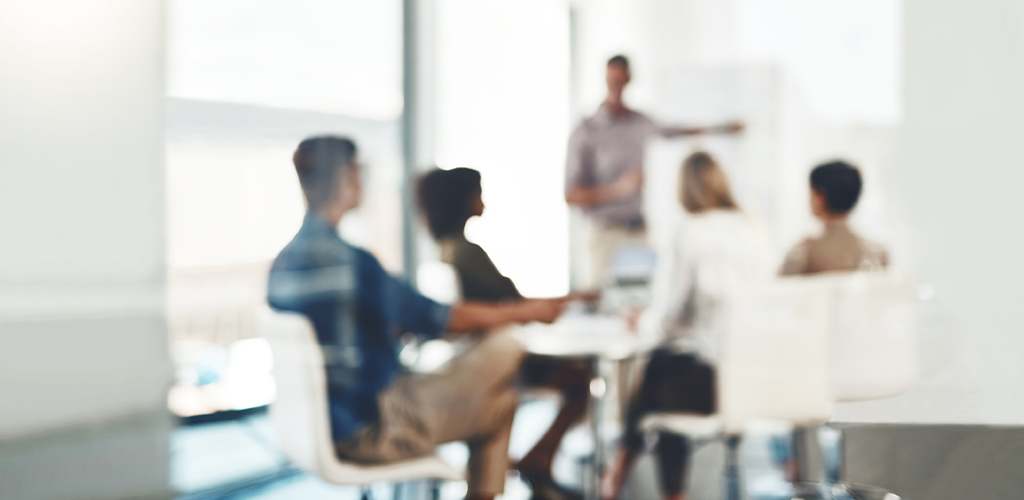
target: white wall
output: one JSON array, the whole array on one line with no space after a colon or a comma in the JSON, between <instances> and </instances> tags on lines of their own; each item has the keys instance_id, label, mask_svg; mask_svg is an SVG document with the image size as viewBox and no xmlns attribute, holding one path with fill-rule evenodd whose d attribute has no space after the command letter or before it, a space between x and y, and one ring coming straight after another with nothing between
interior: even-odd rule
<instances>
[{"instance_id":1,"label":"white wall","mask_svg":"<svg viewBox=\"0 0 1024 500\"><path fill-rule=\"evenodd\" d=\"M953 0L904 0L905 119L899 135L895 160L888 171L889 189L905 208L919 279L933 288L935 298L924 304L920 337L923 376L918 387L906 395L887 401L841 408L836 417L852 420L1011 424L1024 424L1024 246L1024 206L1019 199L1024 180L1024 100L1020 99L1024 78L1024 5L1014 0L986 0L967 3Z\"/></svg>"},{"instance_id":2,"label":"white wall","mask_svg":"<svg viewBox=\"0 0 1024 500\"><path fill-rule=\"evenodd\" d=\"M0 135L4 182L0 186L0 208L6 241L21 243L0 246L0 281L7 283L144 283L160 279L163 251L161 145L162 39L160 2L66 1L43 3L8 0L0 3Z\"/></svg>"},{"instance_id":3,"label":"white wall","mask_svg":"<svg viewBox=\"0 0 1024 500\"><path fill-rule=\"evenodd\" d=\"M0 312L7 321L55 320L73 316L161 315L160 292L164 277L162 4L158 2L97 1L62 1L57 8L24 1L0 1L0 158L0 216L4 245L0 245L0 284L7 300L0 302ZM10 392L37 384L46 386L53 402L44 409L34 405L11 405L0 415L0 435L31 431L116 414L151 409L159 399L164 376L162 328L154 326L142 343L152 348L130 349L116 340L118 332L99 333L97 338L84 338L69 324L46 339L3 336L3 387ZM73 367L106 366L95 374L71 378ZM63 375L53 380L57 354L68 355L59 368ZM63 351L71 339L82 347ZM104 400L87 404L85 393ZM139 355L151 357L140 364Z\"/></svg>"},{"instance_id":4,"label":"white wall","mask_svg":"<svg viewBox=\"0 0 1024 500\"><path fill-rule=\"evenodd\" d=\"M68 0L49 2L0 0L0 240L0 400L0 438L21 444L0 446L0 490L17 492L19 498L56 498L58 491L74 492L79 498L138 496L164 490L166 474L166 429L162 426L168 376L162 297L164 279L163 62L163 3L156 0ZM31 436L65 436L69 429L105 429L113 422L146 414L158 424L147 425L146 451L129 462L89 452L89 439L78 439L79 451L37 469L36 482L19 473L18 457L33 457ZM122 475L148 478L141 484L136 481L130 492L117 486ZM62 438L45 438L50 446Z\"/></svg>"}]
</instances>

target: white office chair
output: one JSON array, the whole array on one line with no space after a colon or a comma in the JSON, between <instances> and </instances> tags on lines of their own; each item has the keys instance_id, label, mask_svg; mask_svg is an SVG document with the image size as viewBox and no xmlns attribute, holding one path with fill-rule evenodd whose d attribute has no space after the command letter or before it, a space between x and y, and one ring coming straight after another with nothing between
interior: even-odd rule
<instances>
[{"instance_id":1,"label":"white office chair","mask_svg":"<svg viewBox=\"0 0 1024 500\"><path fill-rule=\"evenodd\" d=\"M909 390L914 384L917 372L916 345L916 302L914 281L906 277L880 273L855 273L849 275L832 277L836 280L831 349L833 390L837 402L850 402L880 399L897 395Z\"/></svg>"},{"instance_id":2,"label":"white office chair","mask_svg":"<svg viewBox=\"0 0 1024 500\"><path fill-rule=\"evenodd\" d=\"M463 480L465 474L439 458L432 456L385 464L366 465L340 461L336 456L331 436L325 371L322 353L311 324L303 315L278 312L265 307L258 312L257 324L260 332L270 343L274 360L273 372L277 386L277 399L270 407L270 419L284 453L295 465L332 483L344 485L361 485L365 495L368 485L379 482L398 482L415 479Z\"/></svg>"},{"instance_id":3,"label":"white office chair","mask_svg":"<svg viewBox=\"0 0 1024 500\"><path fill-rule=\"evenodd\" d=\"M753 419L769 419L789 422L798 426L818 425L829 420L832 404L832 389L828 373L829 356L827 335L830 323L831 301L827 283L804 280L781 280L739 290L729 299L721 354L717 370L717 413L709 416L672 413L653 414L644 419L640 426L646 431L669 432L684 435L699 443L718 438L726 438L728 453L726 472L726 490L728 500L737 500L741 497L738 466L738 443L745 426Z\"/></svg>"},{"instance_id":4,"label":"white office chair","mask_svg":"<svg viewBox=\"0 0 1024 500\"><path fill-rule=\"evenodd\" d=\"M830 339L832 385L836 402L852 402L882 399L900 394L910 389L915 383L917 371L916 340L916 293L914 281L908 277L882 273L854 273L841 275L823 276L821 280L832 281L834 290L833 323ZM845 483L841 477L842 434L840 430L831 466L826 468L827 480L842 489L853 492L863 488Z\"/></svg>"}]
</instances>

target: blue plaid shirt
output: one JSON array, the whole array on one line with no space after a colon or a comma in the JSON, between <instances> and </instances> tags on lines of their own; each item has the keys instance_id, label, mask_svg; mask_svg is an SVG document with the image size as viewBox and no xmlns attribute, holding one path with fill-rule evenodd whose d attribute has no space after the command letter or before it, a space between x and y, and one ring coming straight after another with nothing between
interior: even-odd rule
<instances>
[{"instance_id":1,"label":"blue plaid shirt","mask_svg":"<svg viewBox=\"0 0 1024 500\"><path fill-rule=\"evenodd\" d=\"M377 396L389 386L401 369L398 358L398 337L407 332L433 339L441 335L448 323L450 308L422 296L406 283L388 274L372 254L346 243L334 228L315 213L307 213L300 230L274 261L268 282L268 302L275 309L300 313L311 320L322 348L326 367L333 439L338 442L351 438L361 427L379 420Z\"/></svg>"}]
</instances>

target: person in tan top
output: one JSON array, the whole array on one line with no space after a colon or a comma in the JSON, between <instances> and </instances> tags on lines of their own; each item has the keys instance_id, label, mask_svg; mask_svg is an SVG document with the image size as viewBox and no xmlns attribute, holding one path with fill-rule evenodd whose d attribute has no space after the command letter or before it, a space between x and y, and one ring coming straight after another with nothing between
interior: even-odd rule
<instances>
[{"instance_id":1,"label":"person in tan top","mask_svg":"<svg viewBox=\"0 0 1024 500\"><path fill-rule=\"evenodd\" d=\"M879 270L888 267L888 254L881 245L859 237L847 226L847 219L858 201L862 188L862 178L858 169L845 161L834 161L817 166L810 174L811 200L811 212L823 222L824 230L820 236L805 239L789 251L779 271L781 276L802 275L833 271ZM793 457L793 450L803 448L809 439L815 439L804 429L797 429L787 437L776 436L771 440L774 457L782 467L787 481L798 482L802 480L799 469Z\"/></svg>"},{"instance_id":2,"label":"person in tan top","mask_svg":"<svg viewBox=\"0 0 1024 500\"><path fill-rule=\"evenodd\" d=\"M810 174L811 208L814 215L824 223L824 231L820 236L807 238L789 251L779 272L780 275L799 275L833 271L878 270L888 267L888 254L881 245L864 239L855 234L847 225L847 219L858 201L862 188L862 178L857 168L843 161L835 161L817 166Z\"/></svg>"}]
</instances>

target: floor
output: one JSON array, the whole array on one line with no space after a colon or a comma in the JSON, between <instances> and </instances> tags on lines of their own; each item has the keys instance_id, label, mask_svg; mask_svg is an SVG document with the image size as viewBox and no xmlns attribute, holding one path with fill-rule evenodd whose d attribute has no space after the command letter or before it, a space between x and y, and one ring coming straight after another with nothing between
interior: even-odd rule
<instances>
[{"instance_id":1,"label":"floor","mask_svg":"<svg viewBox=\"0 0 1024 500\"><path fill-rule=\"evenodd\" d=\"M844 429L847 462L846 473L851 482L875 485L895 491L908 500L995 500L1024 498L1024 426L946 425L851 425Z\"/></svg>"},{"instance_id":2,"label":"floor","mask_svg":"<svg viewBox=\"0 0 1024 500\"><path fill-rule=\"evenodd\" d=\"M295 469L278 450L267 418L264 412L236 420L181 427L174 432L171 443L171 484L180 494L179 500L263 500L306 499L360 500L359 488L333 485ZM767 499L783 497L788 491L779 469L771 460L768 444L770 433L755 433L745 439L742 449L747 492L752 498ZM530 448L554 417L557 410L557 401L543 398L522 403L517 413L509 455L514 459L520 457ZM580 425L566 436L555 462L554 475L558 482L568 488L581 489L586 460L593 448L588 428ZM690 480L691 500L720 498L724 449L721 445L710 444L696 450ZM658 498L653 461L647 456L639 463L627 487L626 498L645 500ZM404 498L428 498L425 483L404 484L396 496L392 485L380 484L373 487L373 497L379 499ZM503 500L528 500L531 493L528 485L513 472L508 476ZM467 453L464 445L456 443L439 448L439 455L455 464L465 464ZM454 482L442 485L441 500L458 500L465 494L465 483Z\"/></svg>"}]
</instances>

